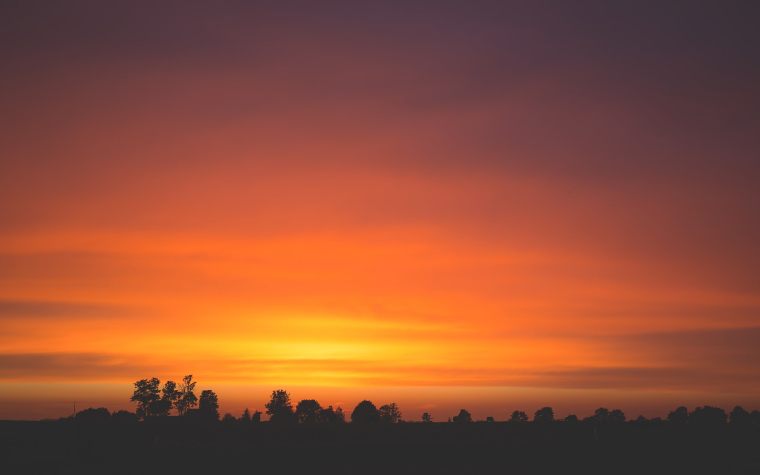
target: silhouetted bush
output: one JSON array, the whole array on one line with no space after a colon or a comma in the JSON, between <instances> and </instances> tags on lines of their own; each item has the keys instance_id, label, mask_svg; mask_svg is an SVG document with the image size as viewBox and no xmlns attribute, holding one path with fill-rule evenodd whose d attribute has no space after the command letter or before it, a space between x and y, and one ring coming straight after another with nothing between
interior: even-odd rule
<instances>
[{"instance_id":1,"label":"silhouetted bush","mask_svg":"<svg viewBox=\"0 0 760 475\"><path fill-rule=\"evenodd\" d=\"M75 414L75 419L77 422L94 423L98 423L107 422L110 420L111 416L110 412L104 406L99 408L88 408Z\"/></svg>"},{"instance_id":2,"label":"silhouetted bush","mask_svg":"<svg viewBox=\"0 0 760 475\"><path fill-rule=\"evenodd\" d=\"M453 417L453 422L458 423L465 423L472 422L472 418L470 413L464 409L461 409L459 414L458 415Z\"/></svg>"},{"instance_id":3,"label":"silhouetted bush","mask_svg":"<svg viewBox=\"0 0 760 475\"><path fill-rule=\"evenodd\" d=\"M689 422L697 424L725 424L728 417L724 409L708 406L698 407L689 414Z\"/></svg>"},{"instance_id":4,"label":"silhouetted bush","mask_svg":"<svg viewBox=\"0 0 760 475\"><path fill-rule=\"evenodd\" d=\"M390 405L385 405L381 407L378 411L378 415L380 423L394 423L399 422L402 418L402 414L395 403L391 403Z\"/></svg>"},{"instance_id":5,"label":"silhouetted bush","mask_svg":"<svg viewBox=\"0 0 760 475\"><path fill-rule=\"evenodd\" d=\"M428 423L432 422L432 418L430 414L426 412L424 412L422 416L422 422L427 423Z\"/></svg>"},{"instance_id":6,"label":"silhouetted bush","mask_svg":"<svg viewBox=\"0 0 760 475\"><path fill-rule=\"evenodd\" d=\"M527 422L528 418L527 414L523 411L519 411L515 410L512 414L509 420L511 422Z\"/></svg>"},{"instance_id":7,"label":"silhouetted bush","mask_svg":"<svg viewBox=\"0 0 760 475\"><path fill-rule=\"evenodd\" d=\"M679 406L676 410L669 413L667 417L667 421L674 423L685 423L689 422L689 416L688 409L684 406Z\"/></svg>"},{"instance_id":8,"label":"silhouetted bush","mask_svg":"<svg viewBox=\"0 0 760 475\"><path fill-rule=\"evenodd\" d=\"M341 407L339 407L334 411L332 406L325 409L321 409L319 415L319 421L323 423L345 423L345 416Z\"/></svg>"},{"instance_id":9,"label":"silhouetted bush","mask_svg":"<svg viewBox=\"0 0 760 475\"><path fill-rule=\"evenodd\" d=\"M351 421L358 423L374 423L379 421L379 413L375 405L371 401L363 400L355 408L351 415Z\"/></svg>"},{"instance_id":10,"label":"silhouetted bush","mask_svg":"<svg viewBox=\"0 0 760 475\"><path fill-rule=\"evenodd\" d=\"M137 422L138 418L136 414L125 410L120 410L112 413L111 419L113 422L126 423Z\"/></svg>"},{"instance_id":11,"label":"silhouetted bush","mask_svg":"<svg viewBox=\"0 0 760 475\"><path fill-rule=\"evenodd\" d=\"M760 411L758 410L753 410L750 415L750 420L753 424L760 425Z\"/></svg>"},{"instance_id":12,"label":"silhouetted bush","mask_svg":"<svg viewBox=\"0 0 760 475\"><path fill-rule=\"evenodd\" d=\"M751 423L750 414L749 412L745 410L740 406L735 406L735 408L731 411L730 416L730 424L747 424Z\"/></svg>"},{"instance_id":13,"label":"silhouetted bush","mask_svg":"<svg viewBox=\"0 0 760 475\"><path fill-rule=\"evenodd\" d=\"M619 409L614 409L609 413L608 420L611 422L625 422L626 418L626 417L623 411Z\"/></svg>"},{"instance_id":14,"label":"silhouetted bush","mask_svg":"<svg viewBox=\"0 0 760 475\"><path fill-rule=\"evenodd\" d=\"M289 393L281 389L279 390L274 390L270 397L270 401L265 405L267 414L270 415L270 421L277 423L286 423L297 422L297 418L292 406Z\"/></svg>"},{"instance_id":15,"label":"silhouetted bush","mask_svg":"<svg viewBox=\"0 0 760 475\"><path fill-rule=\"evenodd\" d=\"M295 415L300 423L315 423L320 422L320 416L322 408L316 400L310 399L300 400L295 409Z\"/></svg>"},{"instance_id":16,"label":"silhouetted bush","mask_svg":"<svg viewBox=\"0 0 760 475\"><path fill-rule=\"evenodd\" d=\"M608 420L609 416L610 413L608 409L603 407L601 407L596 410L595 411L594 416L593 416L596 421L600 422L604 422Z\"/></svg>"},{"instance_id":17,"label":"silhouetted bush","mask_svg":"<svg viewBox=\"0 0 760 475\"><path fill-rule=\"evenodd\" d=\"M211 390L204 390L201 394L199 401L199 406L198 411L202 418L208 420L218 420L220 416L218 410L219 405L217 395Z\"/></svg>"},{"instance_id":18,"label":"silhouetted bush","mask_svg":"<svg viewBox=\"0 0 760 475\"><path fill-rule=\"evenodd\" d=\"M225 413L223 417L222 418L222 422L225 423L234 423L238 420L230 413Z\"/></svg>"},{"instance_id":19,"label":"silhouetted bush","mask_svg":"<svg viewBox=\"0 0 760 475\"><path fill-rule=\"evenodd\" d=\"M552 407L545 407L536 411L534 415L534 421L539 422L550 422L554 420L554 415Z\"/></svg>"},{"instance_id":20,"label":"silhouetted bush","mask_svg":"<svg viewBox=\"0 0 760 475\"><path fill-rule=\"evenodd\" d=\"M568 422L578 422L578 418L575 414L571 414L567 416L566 415L565 421Z\"/></svg>"}]
</instances>

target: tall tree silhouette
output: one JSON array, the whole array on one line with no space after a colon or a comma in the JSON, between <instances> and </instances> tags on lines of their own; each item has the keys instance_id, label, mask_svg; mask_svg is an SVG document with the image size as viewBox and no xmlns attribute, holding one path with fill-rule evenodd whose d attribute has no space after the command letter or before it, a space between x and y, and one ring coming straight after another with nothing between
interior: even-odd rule
<instances>
[{"instance_id":1,"label":"tall tree silhouette","mask_svg":"<svg viewBox=\"0 0 760 475\"><path fill-rule=\"evenodd\" d=\"M131 398L130 401L137 402L136 414L141 420L154 415L152 411L155 407L155 403L160 400L159 388L160 384L160 380L156 378L151 378L150 380L144 379L134 383L135 389Z\"/></svg>"},{"instance_id":2,"label":"tall tree silhouette","mask_svg":"<svg viewBox=\"0 0 760 475\"><path fill-rule=\"evenodd\" d=\"M430 414L426 412L424 412L422 416L422 422L427 423L428 423L432 422L432 418Z\"/></svg>"},{"instance_id":3,"label":"tall tree silhouette","mask_svg":"<svg viewBox=\"0 0 760 475\"><path fill-rule=\"evenodd\" d=\"M379 418L380 422L387 423L396 423L400 421L402 417L402 414L395 403L391 403L390 405L385 405L381 407L378 411Z\"/></svg>"},{"instance_id":4,"label":"tall tree silhouette","mask_svg":"<svg viewBox=\"0 0 760 475\"><path fill-rule=\"evenodd\" d=\"M322 408L320 404L316 400L310 399L305 399L300 401L299 401L296 407L295 412L297 418L300 423L316 423L320 421L320 415Z\"/></svg>"},{"instance_id":5,"label":"tall tree silhouette","mask_svg":"<svg viewBox=\"0 0 760 475\"><path fill-rule=\"evenodd\" d=\"M241 422L246 423L250 423L251 421L251 414L248 408L246 407L239 419Z\"/></svg>"},{"instance_id":6,"label":"tall tree silhouette","mask_svg":"<svg viewBox=\"0 0 760 475\"><path fill-rule=\"evenodd\" d=\"M274 390L270 397L270 401L265 405L267 414L270 415L270 421L279 423L282 422L293 422L297 421L292 405L289 393L281 389L279 390Z\"/></svg>"},{"instance_id":7,"label":"tall tree silhouette","mask_svg":"<svg viewBox=\"0 0 760 475\"><path fill-rule=\"evenodd\" d=\"M379 413L375 405L371 401L363 400L355 407L351 415L351 419L352 423L371 423L378 422L379 418Z\"/></svg>"},{"instance_id":8,"label":"tall tree silhouette","mask_svg":"<svg viewBox=\"0 0 760 475\"><path fill-rule=\"evenodd\" d=\"M197 397L194 393L196 382L192 382L192 375L186 375L183 379L179 387L179 393L175 403L179 415L184 415L187 410L193 407L197 404Z\"/></svg>"},{"instance_id":9,"label":"tall tree silhouette","mask_svg":"<svg viewBox=\"0 0 760 475\"><path fill-rule=\"evenodd\" d=\"M211 390L203 390L199 399L199 410L204 419L218 420L219 416L218 407L219 407L217 395Z\"/></svg>"},{"instance_id":10,"label":"tall tree silhouette","mask_svg":"<svg viewBox=\"0 0 760 475\"><path fill-rule=\"evenodd\" d=\"M536 411L534 415L534 421L541 422L550 422L554 420L554 415L552 407L545 407Z\"/></svg>"}]
</instances>

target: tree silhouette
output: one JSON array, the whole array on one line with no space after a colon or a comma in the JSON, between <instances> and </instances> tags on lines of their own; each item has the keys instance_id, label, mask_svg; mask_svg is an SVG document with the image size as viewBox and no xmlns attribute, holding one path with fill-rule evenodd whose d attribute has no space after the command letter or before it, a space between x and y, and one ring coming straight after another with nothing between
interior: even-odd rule
<instances>
[{"instance_id":1,"label":"tree silhouette","mask_svg":"<svg viewBox=\"0 0 760 475\"><path fill-rule=\"evenodd\" d=\"M178 396L175 402L175 406L177 409L180 416L185 414L187 410L193 407L197 404L197 398L194 392L196 382L192 382L192 375L186 375L183 379L178 391Z\"/></svg>"},{"instance_id":2,"label":"tree silhouette","mask_svg":"<svg viewBox=\"0 0 760 475\"><path fill-rule=\"evenodd\" d=\"M111 416L111 420L115 422L135 422L139 420L136 414L125 410L120 410L115 412Z\"/></svg>"},{"instance_id":3,"label":"tree silhouette","mask_svg":"<svg viewBox=\"0 0 760 475\"><path fill-rule=\"evenodd\" d=\"M381 407L378 411L379 418L380 422L387 423L395 423L399 422L402 418L402 414L395 403L391 403L390 405L385 405Z\"/></svg>"},{"instance_id":4,"label":"tree silhouette","mask_svg":"<svg viewBox=\"0 0 760 475\"><path fill-rule=\"evenodd\" d=\"M742 408L741 406L735 406L735 408L731 411L730 416L730 424L747 424L751 422L750 413Z\"/></svg>"},{"instance_id":5,"label":"tree silhouette","mask_svg":"<svg viewBox=\"0 0 760 475\"><path fill-rule=\"evenodd\" d=\"M149 380L144 379L134 383L135 389L131 398L130 401L137 402L136 414L141 420L154 415L152 411L155 407L155 402L160 400L159 390L160 380L153 378Z\"/></svg>"},{"instance_id":6,"label":"tree silhouette","mask_svg":"<svg viewBox=\"0 0 760 475\"><path fill-rule=\"evenodd\" d=\"M679 406L676 410L669 412L667 417L667 421L674 423L685 423L689 422L689 416L688 409L684 406Z\"/></svg>"},{"instance_id":7,"label":"tree silhouette","mask_svg":"<svg viewBox=\"0 0 760 475\"><path fill-rule=\"evenodd\" d=\"M554 420L554 415L553 411L551 407L545 407L536 411L534 415L534 421L541 422L550 422Z\"/></svg>"},{"instance_id":8,"label":"tree silhouette","mask_svg":"<svg viewBox=\"0 0 760 475\"><path fill-rule=\"evenodd\" d=\"M430 414L426 412L424 412L422 416L422 422L427 423L428 423L432 422L432 418Z\"/></svg>"},{"instance_id":9,"label":"tree silhouette","mask_svg":"<svg viewBox=\"0 0 760 475\"><path fill-rule=\"evenodd\" d=\"M567 416L566 415L565 421L568 422L578 422L578 418L575 414L571 414Z\"/></svg>"},{"instance_id":10,"label":"tree silhouette","mask_svg":"<svg viewBox=\"0 0 760 475\"><path fill-rule=\"evenodd\" d=\"M453 417L453 422L462 423L472 422L472 418L470 413L464 409L461 409L458 415Z\"/></svg>"},{"instance_id":11,"label":"tree silhouette","mask_svg":"<svg viewBox=\"0 0 760 475\"><path fill-rule=\"evenodd\" d=\"M371 401L363 400L355 407L351 415L351 423L371 423L378 422L379 418L379 413L375 405Z\"/></svg>"},{"instance_id":12,"label":"tree silhouette","mask_svg":"<svg viewBox=\"0 0 760 475\"><path fill-rule=\"evenodd\" d=\"M642 415L639 415L636 420L636 422L646 422L648 421L647 418Z\"/></svg>"},{"instance_id":13,"label":"tree silhouette","mask_svg":"<svg viewBox=\"0 0 760 475\"><path fill-rule=\"evenodd\" d=\"M626 417L623 411L619 409L614 409L609 413L608 420L611 422L624 422L626 421Z\"/></svg>"},{"instance_id":14,"label":"tree silhouette","mask_svg":"<svg viewBox=\"0 0 760 475\"><path fill-rule=\"evenodd\" d=\"M298 420L297 419L292 406L289 393L281 389L272 391L269 402L265 405L267 414L270 415L270 421L278 423L295 422Z\"/></svg>"},{"instance_id":15,"label":"tree silhouette","mask_svg":"<svg viewBox=\"0 0 760 475\"><path fill-rule=\"evenodd\" d=\"M607 421L609 417L610 413L608 409L603 407L599 407L595 412L594 415L594 419L601 422Z\"/></svg>"},{"instance_id":16,"label":"tree silhouette","mask_svg":"<svg viewBox=\"0 0 760 475\"><path fill-rule=\"evenodd\" d=\"M76 413L75 418L76 422L94 423L98 423L107 422L111 419L111 414L107 408L101 407L99 408L88 408Z\"/></svg>"},{"instance_id":17,"label":"tree silhouette","mask_svg":"<svg viewBox=\"0 0 760 475\"><path fill-rule=\"evenodd\" d=\"M232 423L236 422L236 418L230 413L225 413L223 417L222 418L222 422L225 423Z\"/></svg>"},{"instance_id":18,"label":"tree silhouette","mask_svg":"<svg viewBox=\"0 0 760 475\"><path fill-rule=\"evenodd\" d=\"M297 405L295 411L297 418L300 423L316 423L320 421L320 415L322 408L316 400L310 399L303 399Z\"/></svg>"},{"instance_id":19,"label":"tree silhouette","mask_svg":"<svg viewBox=\"0 0 760 475\"><path fill-rule=\"evenodd\" d=\"M750 421L753 423L751 424L760 425L760 411L758 410L753 410L751 414L750 415Z\"/></svg>"},{"instance_id":20,"label":"tree silhouette","mask_svg":"<svg viewBox=\"0 0 760 475\"><path fill-rule=\"evenodd\" d=\"M218 407L219 407L217 395L211 390L204 390L201 394L198 406L203 418L206 419L218 420L219 416Z\"/></svg>"},{"instance_id":21,"label":"tree silhouette","mask_svg":"<svg viewBox=\"0 0 760 475\"><path fill-rule=\"evenodd\" d=\"M250 423L251 421L251 414L248 408L245 408L245 409L239 419L241 421L244 423Z\"/></svg>"},{"instance_id":22,"label":"tree silhouette","mask_svg":"<svg viewBox=\"0 0 760 475\"><path fill-rule=\"evenodd\" d=\"M262 413L260 411L256 410L251 416L251 422L254 423L258 423L261 421L261 417Z\"/></svg>"},{"instance_id":23,"label":"tree silhouette","mask_svg":"<svg viewBox=\"0 0 760 475\"><path fill-rule=\"evenodd\" d=\"M518 410L514 411L510 417L509 421L512 422L527 422L528 418L527 414L523 411L516 411Z\"/></svg>"},{"instance_id":24,"label":"tree silhouette","mask_svg":"<svg viewBox=\"0 0 760 475\"><path fill-rule=\"evenodd\" d=\"M337 410L333 410L333 406L329 406L329 407L325 409L321 409L319 416L319 421L325 423L341 423L345 422L345 416L342 410L342 408L338 407Z\"/></svg>"},{"instance_id":25,"label":"tree silhouette","mask_svg":"<svg viewBox=\"0 0 760 475\"><path fill-rule=\"evenodd\" d=\"M725 424L728 417L724 409L708 406L698 407L689 414L689 422L699 424Z\"/></svg>"}]
</instances>

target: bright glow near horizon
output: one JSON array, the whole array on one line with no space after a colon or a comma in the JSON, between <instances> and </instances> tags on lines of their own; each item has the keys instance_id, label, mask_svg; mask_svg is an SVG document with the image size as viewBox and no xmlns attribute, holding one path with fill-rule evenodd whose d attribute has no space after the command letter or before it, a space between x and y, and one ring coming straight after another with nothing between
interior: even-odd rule
<instances>
[{"instance_id":1,"label":"bright glow near horizon","mask_svg":"<svg viewBox=\"0 0 760 475\"><path fill-rule=\"evenodd\" d=\"M406 418L418 419L426 406L439 421L466 404L477 419L547 406L584 416L600 406L619 406L629 415L661 415L681 404L760 407L760 238L756 119L757 61L748 66L740 42L720 30L751 31L739 12L721 11L730 22L696 32L688 18L714 19L712 12L640 5L625 12L600 5L595 23L561 1L550 7L479 4L429 9L426 1L400 6L343 5L323 10L303 1L296 9L187 2L181 19L168 8L135 1L118 7L97 4L63 7L52 2L41 10L21 5L0 20L0 45L11 72L0 79L3 108L0 154L0 418L38 417L42 412L8 403L66 398L128 401L131 382L153 376L177 381L186 373L220 394L222 410L262 409L268 392L279 387L350 411L364 397L398 402Z\"/></svg>"}]
</instances>

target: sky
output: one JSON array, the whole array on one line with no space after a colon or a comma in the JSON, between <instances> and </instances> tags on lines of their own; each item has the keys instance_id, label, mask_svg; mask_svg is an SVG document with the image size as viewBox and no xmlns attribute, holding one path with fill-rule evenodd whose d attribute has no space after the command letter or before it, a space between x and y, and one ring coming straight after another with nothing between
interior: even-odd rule
<instances>
[{"instance_id":1,"label":"sky","mask_svg":"<svg viewBox=\"0 0 760 475\"><path fill-rule=\"evenodd\" d=\"M425 410L441 421L466 407L476 419L553 406L557 415L589 415L599 406L622 408L628 416L662 417L681 404L760 409L760 133L758 2L450 1L321 2L299 1L72 1L8 1L0 3L0 380L0 419L59 417L88 406L130 409L131 383L144 378L179 381L186 373L218 393L222 412L262 409L272 389L286 388L294 399L310 398L350 411L362 399L399 404L405 419L418 420Z\"/></svg>"}]
</instances>

